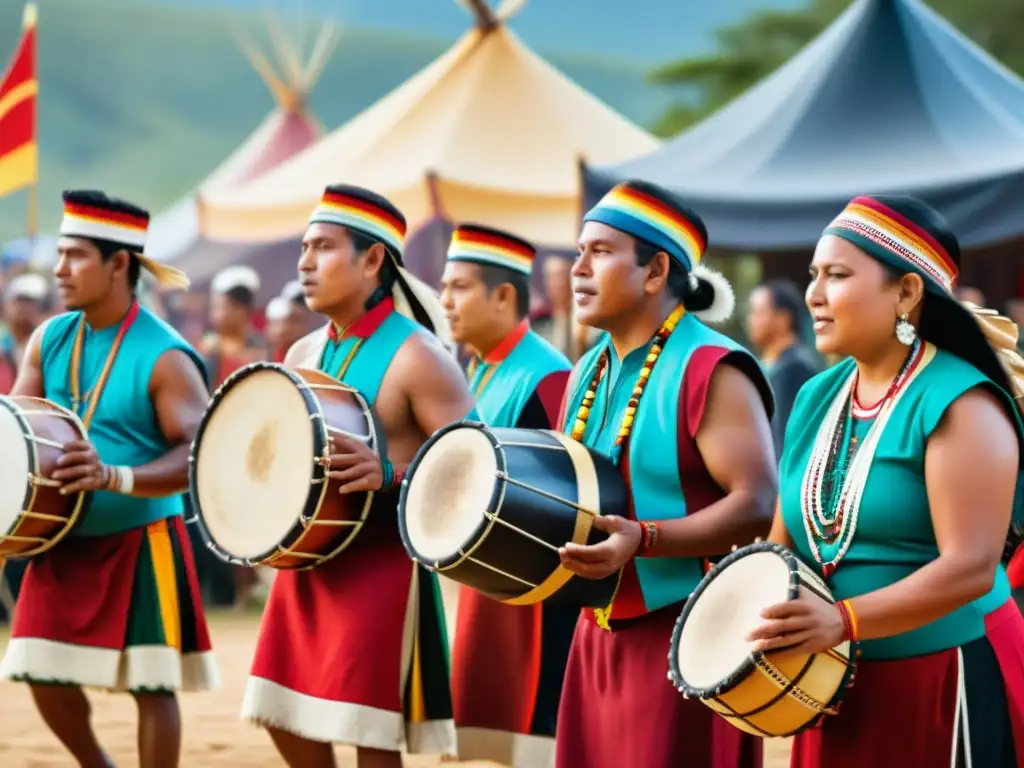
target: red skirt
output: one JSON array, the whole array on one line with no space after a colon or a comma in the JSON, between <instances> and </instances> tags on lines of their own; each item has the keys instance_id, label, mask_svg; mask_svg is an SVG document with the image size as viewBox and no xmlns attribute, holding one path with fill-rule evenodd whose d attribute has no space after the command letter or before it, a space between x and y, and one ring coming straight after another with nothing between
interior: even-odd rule
<instances>
[{"instance_id":1,"label":"red skirt","mask_svg":"<svg viewBox=\"0 0 1024 768\"><path fill-rule=\"evenodd\" d=\"M790 768L894 768L944 766L983 768L1019 768L1024 765L1024 619L1011 601L986 618L986 636L961 647L926 655L894 660L859 662L856 679L837 716L827 718L820 727L799 734L794 741Z\"/></svg>"},{"instance_id":2,"label":"red skirt","mask_svg":"<svg viewBox=\"0 0 1024 768\"><path fill-rule=\"evenodd\" d=\"M277 571L272 586L243 703L243 717L261 725L279 728L315 741L340 743L382 750L455 754L455 737L448 678L447 642L440 589L435 576L412 562L400 544L386 542L356 545L311 571Z\"/></svg>"},{"instance_id":3,"label":"red skirt","mask_svg":"<svg viewBox=\"0 0 1024 768\"><path fill-rule=\"evenodd\" d=\"M543 768L554 765L554 739L559 701L578 611L545 604L519 607L506 605L464 586L460 591L452 667L452 693L458 740L458 755L461 760L488 760L518 768Z\"/></svg>"},{"instance_id":4,"label":"red skirt","mask_svg":"<svg viewBox=\"0 0 1024 768\"><path fill-rule=\"evenodd\" d=\"M557 768L623 768L627 766L654 768L762 768L762 741L735 728L698 700L684 699L668 681L668 654L673 626L683 606L674 605L635 619L615 623L611 632L598 628L585 610L578 621L564 684L557 729Z\"/></svg>"},{"instance_id":5,"label":"red skirt","mask_svg":"<svg viewBox=\"0 0 1024 768\"><path fill-rule=\"evenodd\" d=\"M90 537L69 537L29 563L18 598L10 641L0 666L0 677L28 682L59 683L112 690L149 691L205 690L218 687L219 679L201 603L190 542L180 515L113 535Z\"/></svg>"}]
</instances>

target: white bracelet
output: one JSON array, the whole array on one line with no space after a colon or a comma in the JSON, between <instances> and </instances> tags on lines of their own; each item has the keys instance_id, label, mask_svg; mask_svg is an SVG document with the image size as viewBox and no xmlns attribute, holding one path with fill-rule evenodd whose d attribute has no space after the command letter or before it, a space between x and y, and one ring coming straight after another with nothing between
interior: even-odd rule
<instances>
[{"instance_id":1,"label":"white bracelet","mask_svg":"<svg viewBox=\"0 0 1024 768\"><path fill-rule=\"evenodd\" d=\"M113 468L118 473L119 485L118 492L124 495L130 495L134 487L134 472L129 466L118 466Z\"/></svg>"}]
</instances>

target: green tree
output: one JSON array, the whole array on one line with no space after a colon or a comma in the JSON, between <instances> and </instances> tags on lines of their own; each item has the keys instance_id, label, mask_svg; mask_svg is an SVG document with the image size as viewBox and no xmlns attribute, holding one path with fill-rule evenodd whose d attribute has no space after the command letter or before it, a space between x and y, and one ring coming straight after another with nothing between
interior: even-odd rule
<instances>
[{"instance_id":1,"label":"green tree","mask_svg":"<svg viewBox=\"0 0 1024 768\"><path fill-rule=\"evenodd\" d=\"M716 32L717 52L704 57L684 59L659 66L648 75L652 82L673 86L685 86L697 95L695 103L674 105L650 128L659 136L671 136L716 110L769 75L818 35L850 4L850 0L812 0L806 8L789 11L759 11L740 23L724 27ZM932 0L931 7L1016 73L1024 73L1024 46L1020 45L1020 30L1024 28L1024 3L1019 0ZM875 0L875 2L901 2L905 0Z\"/></svg>"}]
</instances>

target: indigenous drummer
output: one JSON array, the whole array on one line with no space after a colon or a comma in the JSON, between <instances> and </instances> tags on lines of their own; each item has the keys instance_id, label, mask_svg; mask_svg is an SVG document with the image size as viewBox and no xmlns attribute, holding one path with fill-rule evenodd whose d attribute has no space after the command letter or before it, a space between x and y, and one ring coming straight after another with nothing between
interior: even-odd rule
<instances>
[{"instance_id":1,"label":"indigenous drummer","mask_svg":"<svg viewBox=\"0 0 1024 768\"><path fill-rule=\"evenodd\" d=\"M619 768L625 765L664 768L679 766L760 766L760 743L717 718L700 701L683 699L668 682L666 657L674 624L688 595L701 580L703 561L767 533L776 490L776 472L769 421L773 404L770 390L758 362L734 342L703 323L728 319L735 303L726 279L700 265L708 243L703 221L671 192L640 181L618 185L585 215L572 275L579 322L608 332L576 365L567 392L563 431L618 463L631 489L632 505L618 516L596 518L595 525L612 535L594 546L565 545L562 565L583 577L600 578L620 572L617 591L608 609L583 611L578 623L564 683L557 730L557 765L561 768Z\"/></svg>"},{"instance_id":2,"label":"indigenous drummer","mask_svg":"<svg viewBox=\"0 0 1024 768\"><path fill-rule=\"evenodd\" d=\"M563 676L578 612L555 608L543 603L521 607L508 606L463 586L460 594L453 655L452 690L460 760L491 760L508 765L536 768L553 765L555 724ZM480 225L460 225L453 234L442 282L441 303L447 313L454 341L473 350L476 356L468 371L480 418L491 426L536 429L554 429L571 365L565 355L530 329L528 317L530 276L535 253L533 246L516 236Z\"/></svg>"},{"instance_id":3,"label":"indigenous drummer","mask_svg":"<svg viewBox=\"0 0 1024 768\"><path fill-rule=\"evenodd\" d=\"M10 640L0 667L1 677L29 683L40 715L81 766L109 765L93 732L84 687L129 691L137 702L139 714L139 760L142 765L178 765L181 736L180 714L174 691L214 688L218 680L182 515L181 494L187 489L189 448L209 397L201 359L175 331L137 304L135 290L142 268L151 272L160 283L175 289L189 285L184 275L142 255L150 215L138 207L92 191L65 191L55 276L63 303L70 311L52 318L32 335L13 393L45 398L78 413L88 430L89 441L69 444L52 478L63 483L62 493L92 492L87 512L69 537L30 563L25 576Z\"/></svg>"},{"instance_id":4,"label":"indigenous drummer","mask_svg":"<svg viewBox=\"0 0 1024 768\"><path fill-rule=\"evenodd\" d=\"M243 705L243 716L266 727L287 764L304 768L335 765L331 742L357 746L360 768L401 766L400 750L451 754L455 752L443 610L436 577L409 560L397 530L397 491L406 466L433 431L467 416L474 406L461 369L433 332L447 336L447 325L435 295L401 266L406 220L390 202L371 191L351 186L329 186L309 220L298 265L309 308L329 318L331 323L294 344L284 364L293 367L317 368L358 389L374 407L387 436L388 455L378 457L363 443L335 436L330 475L342 482L341 492L376 491L374 507L358 539L340 555L311 571L278 571L272 588Z\"/></svg>"},{"instance_id":5,"label":"indigenous drummer","mask_svg":"<svg viewBox=\"0 0 1024 768\"><path fill-rule=\"evenodd\" d=\"M749 636L758 648L794 647L810 653L825 651L848 639L859 641L863 657L839 714L795 738L793 767L859 768L869 765L1018 766L1024 764L1024 622L1012 601L1001 561L1011 523L1021 524L1020 507L1013 502L1019 481L1022 431L1019 407L1024 362L1015 351L1016 329L1006 317L955 301L953 292L960 261L959 242L940 214L915 198L855 197L823 233L813 258L807 298L819 351L847 358L809 381L800 392L789 421L782 464L780 504L771 538L790 548L825 577L839 603L832 605L806 592L793 601L765 609L765 623Z\"/></svg>"}]
</instances>

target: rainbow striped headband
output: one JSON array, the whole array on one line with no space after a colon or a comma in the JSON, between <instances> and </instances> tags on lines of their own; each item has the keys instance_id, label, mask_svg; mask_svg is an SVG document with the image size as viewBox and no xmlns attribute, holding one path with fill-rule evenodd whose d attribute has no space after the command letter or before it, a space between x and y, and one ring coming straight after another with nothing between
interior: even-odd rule
<instances>
[{"instance_id":1,"label":"rainbow striped headband","mask_svg":"<svg viewBox=\"0 0 1024 768\"><path fill-rule=\"evenodd\" d=\"M324 193L319 204L311 216L308 223L328 223L346 227L359 231L377 239L389 247L400 260L403 256L406 225L389 212L370 202L355 196L341 193L328 189Z\"/></svg>"},{"instance_id":2,"label":"rainbow striped headband","mask_svg":"<svg viewBox=\"0 0 1024 768\"><path fill-rule=\"evenodd\" d=\"M457 228L453 233L447 256L449 261L463 261L491 265L530 275L535 254L534 248L520 239L493 229L465 225Z\"/></svg>"},{"instance_id":3,"label":"rainbow striped headband","mask_svg":"<svg viewBox=\"0 0 1024 768\"><path fill-rule=\"evenodd\" d=\"M871 255L897 267L909 267L926 278L928 282L948 294L952 294L959 270L941 244L923 228L882 203L868 196L859 196L850 201L845 208L824 231L824 235L835 235L852 243Z\"/></svg>"},{"instance_id":4,"label":"rainbow striped headband","mask_svg":"<svg viewBox=\"0 0 1024 768\"><path fill-rule=\"evenodd\" d=\"M64 202L64 213L59 232L61 236L101 239L125 245L143 251L146 242L149 218L80 203Z\"/></svg>"},{"instance_id":5,"label":"rainbow striped headband","mask_svg":"<svg viewBox=\"0 0 1024 768\"><path fill-rule=\"evenodd\" d=\"M584 216L584 221L600 222L641 239L663 250L678 261L688 273L699 264L706 250L707 245L699 229L686 215L653 196L626 184L615 187L595 206Z\"/></svg>"}]
</instances>

